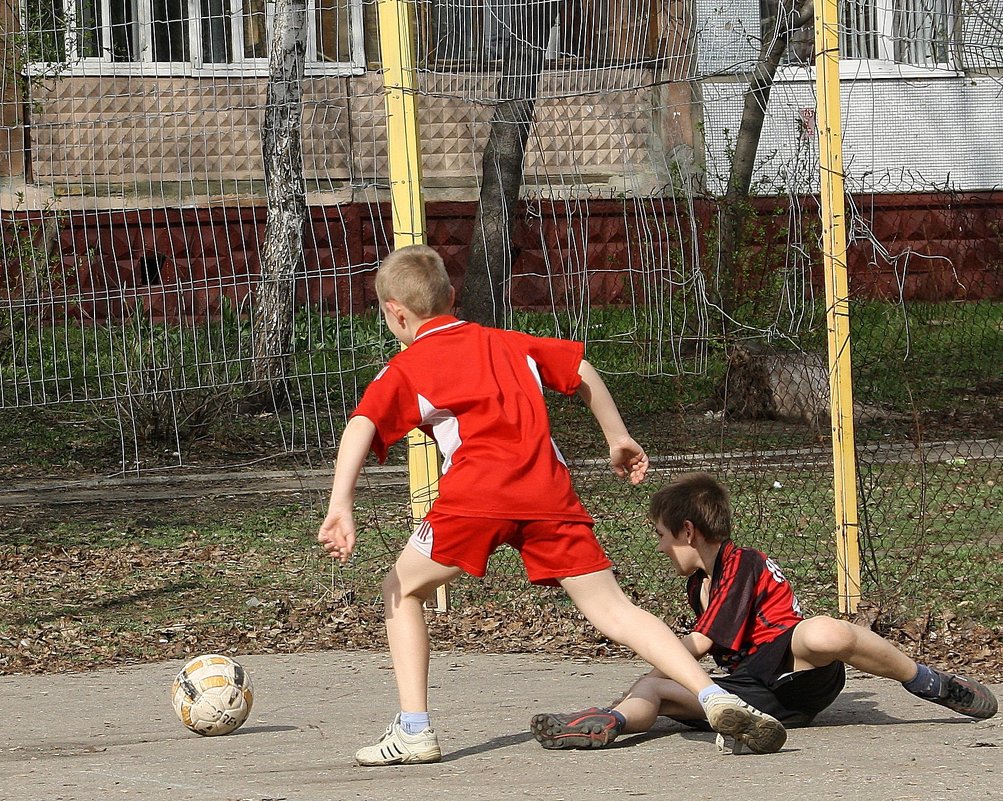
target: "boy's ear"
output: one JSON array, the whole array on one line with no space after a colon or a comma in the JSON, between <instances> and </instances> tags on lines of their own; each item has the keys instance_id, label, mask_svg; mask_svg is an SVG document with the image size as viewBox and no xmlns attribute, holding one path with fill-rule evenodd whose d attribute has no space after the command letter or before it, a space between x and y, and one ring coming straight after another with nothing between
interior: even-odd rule
<instances>
[{"instance_id":1,"label":"boy's ear","mask_svg":"<svg viewBox=\"0 0 1003 801\"><path fill-rule=\"evenodd\" d=\"M405 316L405 307L400 303L393 299L389 299L384 301L383 305L388 314L391 316L403 327Z\"/></svg>"}]
</instances>

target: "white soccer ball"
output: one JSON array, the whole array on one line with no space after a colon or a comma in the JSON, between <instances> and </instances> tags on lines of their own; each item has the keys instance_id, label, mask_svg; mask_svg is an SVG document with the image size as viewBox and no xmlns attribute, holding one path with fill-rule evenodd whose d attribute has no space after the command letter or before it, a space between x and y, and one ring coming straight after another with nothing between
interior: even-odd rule
<instances>
[{"instance_id":1,"label":"white soccer ball","mask_svg":"<svg viewBox=\"0 0 1003 801\"><path fill-rule=\"evenodd\" d=\"M250 674L236 661L224 655L206 654L194 658L185 665L174 680L172 688L173 705L179 719L190 730L201 735L211 736L228 734L242 725L248 717L253 703L253 690Z\"/></svg>"}]
</instances>

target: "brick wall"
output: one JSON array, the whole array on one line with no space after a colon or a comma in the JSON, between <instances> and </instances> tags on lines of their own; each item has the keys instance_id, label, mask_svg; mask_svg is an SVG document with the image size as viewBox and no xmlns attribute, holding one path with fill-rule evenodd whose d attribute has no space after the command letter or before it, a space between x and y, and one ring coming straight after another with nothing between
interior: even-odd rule
<instances>
[{"instance_id":1,"label":"brick wall","mask_svg":"<svg viewBox=\"0 0 1003 801\"><path fill-rule=\"evenodd\" d=\"M60 249L71 313L98 318L117 317L139 303L162 319L200 319L217 312L225 295L239 307L253 289L258 271L266 210L259 206L69 213L61 220ZM853 197L849 206L850 246L846 255L853 297L924 300L1003 299L1003 192L958 195L878 195ZM668 201L595 201L536 203L524 208L514 227L513 304L518 308L550 309L552 303L643 304L635 279L649 261L664 266L681 246L689 254L688 219ZM353 313L376 305L373 278L378 261L389 249L392 237L389 207L349 204L312 208L304 242L304 268L297 289L298 302ZM473 229L474 202L428 204L428 242L441 252L460 290ZM760 199L755 203L763 225L752 248L762 256L753 262L768 271L787 264L791 199ZM800 216L814 228L806 232L806 242L817 242L817 203L811 197L796 200ZM7 271L18 269L10 233L15 217L5 218L4 259ZM713 231L714 206L704 203L696 209L701 221L695 229ZM821 288L821 259L816 248L808 247L813 281Z\"/></svg>"}]
</instances>

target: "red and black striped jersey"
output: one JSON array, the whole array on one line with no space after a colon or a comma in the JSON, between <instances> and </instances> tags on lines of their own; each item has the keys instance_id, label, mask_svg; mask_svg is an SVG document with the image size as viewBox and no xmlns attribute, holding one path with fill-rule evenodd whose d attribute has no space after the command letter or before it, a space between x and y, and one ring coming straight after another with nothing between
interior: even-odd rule
<instances>
[{"instance_id":1,"label":"red and black striped jersey","mask_svg":"<svg viewBox=\"0 0 1003 801\"><path fill-rule=\"evenodd\" d=\"M709 653L720 667L730 673L746 658L755 652L760 645L771 641L803 619L797 598L777 564L765 554L755 549L737 546L730 540L726 540L718 552L706 600L701 593L708 574L699 569L687 579L687 598L697 617L694 629L709 638L713 643Z\"/></svg>"}]
</instances>

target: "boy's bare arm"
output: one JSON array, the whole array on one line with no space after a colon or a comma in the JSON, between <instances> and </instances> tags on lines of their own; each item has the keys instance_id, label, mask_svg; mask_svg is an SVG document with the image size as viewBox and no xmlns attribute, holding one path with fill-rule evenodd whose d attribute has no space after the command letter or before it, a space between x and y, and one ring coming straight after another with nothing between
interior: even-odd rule
<instances>
[{"instance_id":1,"label":"boy's bare arm","mask_svg":"<svg viewBox=\"0 0 1003 801\"><path fill-rule=\"evenodd\" d=\"M610 449L610 457L613 470L618 476L629 477L632 484L638 484L643 480L648 468L648 458L642 447L629 435L615 402L600 375L586 360L582 360L578 372L582 380L577 393L593 414L598 422Z\"/></svg>"},{"instance_id":2,"label":"boy's bare arm","mask_svg":"<svg viewBox=\"0 0 1003 801\"><path fill-rule=\"evenodd\" d=\"M358 416L352 418L344 429L336 461L332 491L326 516L319 529L318 540L330 556L346 563L353 550L356 537L353 510L356 484L376 431L375 425L366 417Z\"/></svg>"},{"instance_id":3,"label":"boy's bare arm","mask_svg":"<svg viewBox=\"0 0 1003 801\"><path fill-rule=\"evenodd\" d=\"M713 644L712 640L699 632L691 632L679 638L680 640L694 658L698 660L705 656L710 650Z\"/></svg>"}]
</instances>

